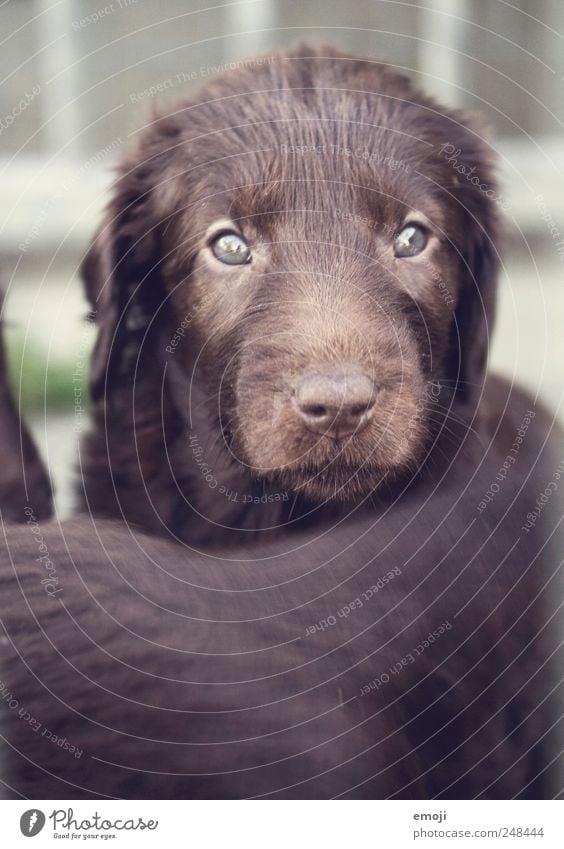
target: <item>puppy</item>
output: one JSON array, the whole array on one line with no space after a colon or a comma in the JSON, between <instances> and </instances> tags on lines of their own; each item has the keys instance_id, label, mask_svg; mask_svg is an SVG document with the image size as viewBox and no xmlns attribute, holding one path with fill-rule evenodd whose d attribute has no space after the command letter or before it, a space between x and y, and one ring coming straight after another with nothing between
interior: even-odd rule
<instances>
[{"instance_id":1,"label":"puppy","mask_svg":"<svg viewBox=\"0 0 564 849\"><path fill-rule=\"evenodd\" d=\"M499 224L491 150L478 124L466 114L441 107L404 77L378 62L348 57L330 48L301 47L266 58L260 66L238 68L209 83L198 97L152 118L123 160L104 222L84 262L83 274L99 329L92 369L94 426L83 447L83 502L98 515L123 517L152 532L168 532L185 541L236 538L239 531L295 528L348 513L366 503L387 499L428 472L436 479L461 449L469 426L491 439L480 411L497 273ZM458 165L479 174L483 191L449 161L449 145L460 151Z\"/></svg>"},{"instance_id":2,"label":"puppy","mask_svg":"<svg viewBox=\"0 0 564 849\"><path fill-rule=\"evenodd\" d=\"M454 170L440 147L453 143L486 184L494 185L486 146L466 115L444 111L383 65L301 48L269 59L258 72L242 69L211 84L201 98L153 121L123 164L106 221L86 260L84 273L100 329L91 371L96 423L86 445L85 500L96 516L57 525L6 530L0 579L0 721L4 791L9 797L229 798L548 798L558 794L558 667L561 585L557 583L559 488L548 417L529 398L499 382L482 391L497 261L495 201ZM176 535L185 545L158 538L154 531Z\"/></svg>"}]
</instances>

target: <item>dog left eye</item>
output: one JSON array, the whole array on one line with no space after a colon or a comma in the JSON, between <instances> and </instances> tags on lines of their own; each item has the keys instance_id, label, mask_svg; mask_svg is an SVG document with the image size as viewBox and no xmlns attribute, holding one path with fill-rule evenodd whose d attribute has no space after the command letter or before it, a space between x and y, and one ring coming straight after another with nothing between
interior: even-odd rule
<instances>
[{"instance_id":1,"label":"dog left eye","mask_svg":"<svg viewBox=\"0 0 564 849\"><path fill-rule=\"evenodd\" d=\"M211 243L211 248L216 258L225 264L236 265L240 265L248 263L251 259L251 251L249 246L241 236L233 232L224 232L215 238Z\"/></svg>"},{"instance_id":2,"label":"dog left eye","mask_svg":"<svg viewBox=\"0 0 564 849\"><path fill-rule=\"evenodd\" d=\"M426 245L428 239L427 232L421 227L417 225L407 225L395 236L393 244L395 256L402 258L414 256L422 252Z\"/></svg>"}]
</instances>

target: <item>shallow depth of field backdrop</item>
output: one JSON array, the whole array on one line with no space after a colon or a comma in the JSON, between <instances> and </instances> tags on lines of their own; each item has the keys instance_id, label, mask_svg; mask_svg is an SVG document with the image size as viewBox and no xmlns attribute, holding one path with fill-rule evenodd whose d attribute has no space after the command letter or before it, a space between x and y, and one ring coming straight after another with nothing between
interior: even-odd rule
<instances>
[{"instance_id":1,"label":"shallow depth of field backdrop","mask_svg":"<svg viewBox=\"0 0 564 849\"><path fill-rule=\"evenodd\" d=\"M170 102L194 93L211 75L249 56L302 39L332 42L346 51L385 60L410 75L444 102L481 112L492 130L493 144L501 159L501 198L509 230L501 281L497 327L491 350L491 366L542 396L559 416L564 364L564 140L564 4L559 0L421 0L413 3L390 0L258 0L212 5L196 0L109 0L6 0L0 5L0 272L7 299L4 310L14 386L55 478L59 516L69 514L78 436L86 424L88 360L92 339L77 269L106 201L112 166L131 136L150 118L155 101Z\"/></svg>"}]
</instances>

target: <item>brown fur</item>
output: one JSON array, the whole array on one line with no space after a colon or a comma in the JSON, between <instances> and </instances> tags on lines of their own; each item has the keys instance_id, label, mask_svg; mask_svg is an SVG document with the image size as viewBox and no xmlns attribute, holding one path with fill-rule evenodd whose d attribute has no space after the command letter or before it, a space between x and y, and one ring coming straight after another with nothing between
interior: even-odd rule
<instances>
[{"instance_id":1,"label":"brown fur","mask_svg":"<svg viewBox=\"0 0 564 849\"><path fill-rule=\"evenodd\" d=\"M496 216L493 201L455 173L437 148L449 141L491 182L487 150L461 114L443 112L402 78L374 63L303 49L277 58L255 74L244 68L215 82L196 100L153 122L122 166L108 217L85 263L85 277L100 329L92 368L96 426L85 448L85 495L92 510L209 543L202 552L95 517L6 530L0 573L0 785L6 798L243 798L551 798L562 790L556 754L561 751L558 649L561 629L558 540L550 538L561 513L561 496L552 489L538 521L522 526L536 499L559 472L548 436L553 423L531 399L498 380L482 395L496 261ZM381 390L372 424L339 447L302 432L287 401L295 374L350 359L374 376ZM211 222L230 213L252 242L253 265L235 271L210 262L204 236ZM441 234L432 250L414 261L394 261L388 240L407 209L424 212ZM371 167L360 156L282 153L280 146L323 142L371 150L409 161L410 172ZM303 529L271 542L210 546L222 533L295 524ZM496 479L525 419L528 427L510 471ZM16 452L17 430L0 417L3 450ZM173 333L189 315L182 346L169 346ZM333 521L304 531L311 515ZM495 483L499 489L482 510L479 502ZM277 487L288 487L292 499L276 501Z\"/></svg>"},{"instance_id":2,"label":"brown fur","mask_svg":"<svg viewBox=\"0 0 564 849\"><path fill-rule=\"evenodd\" d=\"M152 119L123 161L107 216L85 262L83 275L100 330L92 368L96 426L85 444L84 487L87 506L97 514L122 516L150 530L167 530L184 539L206 539L226 529L275 527L338 513L367 498L384 498L425 469L428 452L435 459L449 453L453 436L445 437L446 416L470 423L482 391L497 265L497 213L494 200L459 175L440 148L452 143L466 167L476 169L482 183L495 187L489 148L468 115L443 109L416 89L407 78L378 63L303 46L273 57L261 67L236 69L209 84L198 97ZM309 370L336 366L350 362L369 375L379 388L375 413L367 429L337 442L309 432L295 415L291 401L294 382ZM229 218L252 246L253 262L241 268L221 265L205 244L211 224ZM426 219L433 234L423 255L399 260L392 252L392 236L411 218ZM441 392L430 404L430 387ZM181 327L180 345L170 345Z\"/></svg>"},{"instance_id":3,"label":"brown fur","mask_svg":"<svg viewBox=\"0 0 564 849\"><path fill-rule=\"evenodd\" d=\"M260 796L270 798L551 798L562 789L558 770L561 664L556 653L561 637L561 588L555 577L558 551L546 548L546 530L556 515L517 542L516 517L524 516L532 500L509 481L488 511L478 517L470 477L479 493L490 485L491 467L477 471L464 461L437 487L418 487L393 505L318 534L297 533L289 540L197 552L171 541L132 532L120 522L80 519L41 527L41 541L56 572L56 595L46 592L36 536L25 525L6 532L0 563L0 795L9 798L236 798Z\"/></svg>"}]
</instances>

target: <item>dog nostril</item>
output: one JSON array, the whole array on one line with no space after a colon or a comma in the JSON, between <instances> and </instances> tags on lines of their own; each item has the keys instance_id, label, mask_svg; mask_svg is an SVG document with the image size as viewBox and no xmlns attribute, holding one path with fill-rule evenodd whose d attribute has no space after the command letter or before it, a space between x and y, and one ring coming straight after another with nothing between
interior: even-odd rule
<instances>
[{"instance_id":1,"label":"dog nostril","mask_svg":"<svg viewBox=\"0 0 564 849\"><path fill-rule=\"evenodd\" d=\"M371 400L369 403L361 405L355 405L350 408L350 411L353 416L361 416L370 409L374 406L374 400Z\"/></svg>"},{"instance_id":2,"label":"dog nostril","mask_svg":"<svg viewBox=\"0 0 564 849\"><path fill-rule=\"evenodd\" d=\"M307 415L317 418L321 418L326 416L328 411L326 407L319 405L306 405L299 405L301 411Z\"/></svg>"},{"instance_id":3,"label":"dog nostril","mask_svg":"<svg viewBox=\"0 0 564 849\"><path fill-rule=\"evenodd\" d=\"M309 373L301 377L295 386L293 395L295 409L308 429L335 438L358 432L368 424L374 409L377 389L372 379L354 366L346 364L340 364L332 368Z\"/></svg>"}]
</instances>

